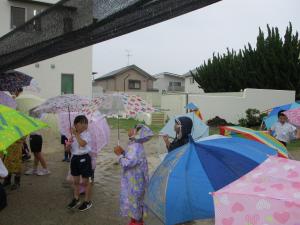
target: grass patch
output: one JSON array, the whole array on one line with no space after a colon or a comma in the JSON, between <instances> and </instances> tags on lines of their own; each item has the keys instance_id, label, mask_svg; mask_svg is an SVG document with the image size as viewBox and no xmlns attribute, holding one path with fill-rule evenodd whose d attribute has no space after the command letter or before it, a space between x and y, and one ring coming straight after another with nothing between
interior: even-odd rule
<instances>
[{"instance_id":1,"label":"grass patch","mask_svg":"<svg viewBox=\"0 0 300 225\"><path fill-rule=\"evenodd\" d=\"M287 147L289 151L291 151L300 150L300 140L296 140L298 141L294 141L290 143L289 143Z\"/></svg>"},{"instance_id":2,"label":"grass patch","mask_svg":"<svg viewBox=\"0 0 300 225\"><path fill-rule=\"evenodd\" d=\"M135 120L136 119L129 118L131 119L126 119L120 118L119 121L119 125L120 129L128 130L138 124L143 122ZM109 126L113 129L117 129L118 127L118 122L117 118L107 118L107 119ZM163 127L164 126L150 125L149 128L151 128L154 133L156 134L160 133L159 132Z\"/></svg>"}]
</instances>

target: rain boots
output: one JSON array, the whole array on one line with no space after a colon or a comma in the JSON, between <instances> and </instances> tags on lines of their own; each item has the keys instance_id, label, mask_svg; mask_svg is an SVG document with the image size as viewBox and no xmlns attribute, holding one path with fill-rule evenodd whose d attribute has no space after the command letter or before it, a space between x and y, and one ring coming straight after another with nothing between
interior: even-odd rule
<instances>
[{"instance_id":1,"label":"rain boots","mask_svg":"<svg viewBox=\"0 0 300 225\"><path fill-rule=\"evenodd\" d=\"M127 225L144 225L144 222L138 222L134 219L131 219L131 222Z\"/></svg>"}]
</instances>

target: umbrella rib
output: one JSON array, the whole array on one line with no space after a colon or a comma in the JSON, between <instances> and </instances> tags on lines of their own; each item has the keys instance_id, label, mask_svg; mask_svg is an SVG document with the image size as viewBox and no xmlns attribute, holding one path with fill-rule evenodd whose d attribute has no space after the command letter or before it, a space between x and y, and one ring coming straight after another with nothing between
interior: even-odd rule
<instances>
[{"instance_id":1,"label":"umbrella rib","mask_svg":"<svg viewBox=\"0 0 300 225\"><path fill-rule=\"evenodd\" d=\"M7 122L3 116L1 112L0 115L0 121L1 121L3 125L7 126L8 125Z\"/></svg>"},{"instance_id":2,"label":"umbrella rib","mask_svg":"<svg viewBox=\"0 0 300 225\"><path fill-rule=\"evenodd\" d=\"M32 119L22 113L19 112L20 117L21 116L31 123L33 126L38 127L38 125L32 120L30 120Z\"/></svg>"},{"instance_id":3,"label":"umbrella rib","mask_svg":"<svg viewBox=\"0 0 300 225\"><path fill-rule=\"evenodd\" d=\"M18 126L14 126L15 129L21 138L22 137L25 135L23 133Z\"/></svg>"}]
</instances>

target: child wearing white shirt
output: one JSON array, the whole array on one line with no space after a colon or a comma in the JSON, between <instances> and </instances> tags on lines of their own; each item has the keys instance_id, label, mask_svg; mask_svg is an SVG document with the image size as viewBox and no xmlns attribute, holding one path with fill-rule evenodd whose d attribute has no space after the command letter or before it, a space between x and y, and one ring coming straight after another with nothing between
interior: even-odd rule
<instances>
[{"instance_id":1,"label":"child wearing white shirt","mask_svg":"<svg viewBox=\"0 0 300 225\"><path fill-rule=\"evenodd\" d=\"M271 128L270 133L279 141L284 145L287 146L287 142L288 144L291 140L298 139L299 139L300 133L298 129L297 131L297 128L288 122L288 118L287 117L284 113L284 110L282 110L278 112L278 122L275 123Z\"/></svg>"},{"instance_id":2,"label":"child wearing white shirt","mask_svg":"<svg viewBox=\"0 0 300 225\"><path fill-rule=\"evenodd\" d=\"M74 197L68 206L68 208L76 208L80 203L79 197L80 193L80 177L85 189L85 200L78 209L81 211L84 211L88 209L92 206L91 199L91 179L93 171L92 170L91 158L89 154L91 150L90 143L91 145L91 139L90 135L87 130L88 126L88 119L84 115L80 115L75 118L74 122L74 126L72 129L72 136L66 144L66 149L71 151L72 155L70 167L73 180L74 188Z\"/></svg>"}]
</instances>

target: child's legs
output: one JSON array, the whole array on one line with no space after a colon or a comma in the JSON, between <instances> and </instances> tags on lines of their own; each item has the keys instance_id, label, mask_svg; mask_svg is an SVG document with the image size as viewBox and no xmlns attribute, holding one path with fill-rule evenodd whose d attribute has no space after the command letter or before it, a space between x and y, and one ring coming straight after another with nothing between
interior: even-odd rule
<instances>
[{"instance_id":1,"label":"child's legs","mask_svg":"<svg viewBox=\"0 0 300 225\"><path fill-rule=\"evenodd\" d=\"M85 190L85 201L90 201L91 199L91 185L90 178L83 178L82 176L82 185L84 186Z\"/></svg>"},{"instance_id":2,"label":"child's legs","mask_svg":"<svg viewBox=\"0 0 300 225\"><path fill-rule=\"evenodd\" d=\"M42 167L45 169L47 169L47 165L45 160L41 152L37 152L36 154L35 152L35 158L37 158L38 162L40 162Z\"/></svg>"},{"instance_id":3,"label":"child's legs","mask_svg":"<svg viewBox=\"0 0 300 225\"><path fill-rule=\"evenodd\" d=\"M75 199L79 199L80 191L80 176L73 176L74 193L74 197Z\"/></svg>"},{"instance_id":4,"label":"child's legs","mask_svg":"<svg viewBox=\"0 0 300 225\"><path fill-rule=\"evenodd\" d=\"M36 152L33 153L34 155L33 169L35 169L35 171L38 167L39 160L38 157L38 153Z\"/></svg>"}]
</instances>

